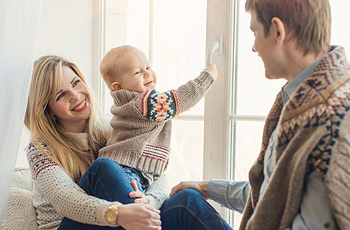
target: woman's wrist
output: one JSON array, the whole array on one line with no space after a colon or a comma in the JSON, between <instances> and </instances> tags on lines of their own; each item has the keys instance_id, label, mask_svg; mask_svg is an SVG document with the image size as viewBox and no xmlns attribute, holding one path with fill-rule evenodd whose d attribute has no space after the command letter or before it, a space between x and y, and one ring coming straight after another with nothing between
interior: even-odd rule
<instances>
[{"instance_id":1,"label":"woman's wrist","mask_svg":"<svg viewBox=\"0 0 350 230\"><path fill-rule=\"evenodd\" d=\"M121 206L123 205L120 203L113 203L115 204L111 204L106 210L104 214L104 217L107 223L111 225L118 225L119 209L120 205Z\"/></svg>"}]
</instances>

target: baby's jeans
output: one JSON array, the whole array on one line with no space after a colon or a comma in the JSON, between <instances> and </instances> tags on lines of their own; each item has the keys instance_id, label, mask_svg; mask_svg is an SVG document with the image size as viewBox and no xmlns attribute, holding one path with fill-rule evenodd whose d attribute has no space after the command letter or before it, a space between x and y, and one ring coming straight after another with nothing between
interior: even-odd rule
<instances>
[{"instance_id":1,"label":"baby's jeans","mask_svg":"<svg viewBox=\"0 0 350 230\"><path fill-rule=\"evenodd\" d=\"M161 208L161 212L162 230L201 230L208 229L217 230L232 229L228 225L208 202L197 191L190 189L186 189L171 197L166 200ZM130 183L131 179L138 179L136 175L125 173L125 167L120 166L118 163L108 158L99 158L92 163L78 184L87 194L110 201L117 201L124 204L133 203L136 198L130 198L129 193L134 191ZM91 230L99 229L108 230L115 229L120 230L125 228L119 227L114 228L105 226L98 226L85 224L74 221L65 217L62 221L59 230ZM139 190L143 189L141 185L142 178L139 178Z\"/></svg>"}]
</instances>

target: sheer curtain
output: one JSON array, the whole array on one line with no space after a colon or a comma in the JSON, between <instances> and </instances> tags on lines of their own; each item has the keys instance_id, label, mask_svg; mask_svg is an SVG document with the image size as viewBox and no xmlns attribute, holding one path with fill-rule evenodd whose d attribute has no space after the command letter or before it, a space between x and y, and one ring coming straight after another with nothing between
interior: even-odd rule
<instances>
[{"instance_id":1,"label":"sheer curtain","mask_svg":"<svg viewBox=\"0 0 350 230\"><path fill-rule=\"evenodd\" d=\"M23 124L33 64L35 58L35 54L42 0L0 0L0 224L4 215L8 197L10 185L12 181Z\"/></svg>"}]
</instances>

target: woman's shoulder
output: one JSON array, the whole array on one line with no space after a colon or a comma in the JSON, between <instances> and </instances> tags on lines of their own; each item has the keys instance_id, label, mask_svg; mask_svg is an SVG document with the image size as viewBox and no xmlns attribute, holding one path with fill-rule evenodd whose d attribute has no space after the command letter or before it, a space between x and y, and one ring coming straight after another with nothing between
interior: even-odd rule
<instances>
[{"instance_id":1,"label":"woman's shoulder","mask_svg":"<svg viewBox=\"0 0 350 230\"><path fill-rule=\"evenodd\" d=\"M36 146L32 140L28 143L28 144L26 148L25 149L27 153L28 156L28 153L35 151L39 150L38 149L38 146ZM44 142L39 139L38 142L38 144L39 144L42 149L43 147L43 149L48 151L48 147L47 146Z\"/></svg>"},{"instance_id":2,"label":"woman's shoulder","mask_svg":"<svg viewBox=\"0 0 350 230\"><path fill-rule=\"evenodd\" d=\"M43 154L42 150L37 149L33 142L30 142L27 147L26 149L28 162L32 172L33 179L36 180L37 177L39 173L43 170L56 165L49 157L44 154ZM49 151L46 145L41 141L39 141L40 146L44 149L43 150L49 153Z\"/></svg>"}]
</instances>

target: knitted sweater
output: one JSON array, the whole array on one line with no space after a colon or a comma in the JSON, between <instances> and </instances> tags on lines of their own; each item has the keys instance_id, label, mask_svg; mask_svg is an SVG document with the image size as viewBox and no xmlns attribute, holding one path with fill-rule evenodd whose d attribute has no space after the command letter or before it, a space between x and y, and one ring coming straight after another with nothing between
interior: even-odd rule
<instances>
[{"instance_id":1,"label":"knitted sweater","mask_svg":"<svg viewBox=\"0 0 350 230\"><path fill-rule=\"evenodd\" d=\"M170 150L171 132L172 119L180 113L189 109L197 103L206 93L214 81L211 75L204 70L196 79L192 80L175 90L171 90L164 92L158 92L154 90L139 93L126 90L112 91L111 94L114 100L114 104L111 109L112 114L114 115L111 121L112 130L111 135L106 147L102 148L99 152L99 157L107 157L112 159L123 165L137 169L147 173L151 173L159 176L162 175L168 163Z\"/></svg>"},{"instance_id":2,"label":"knitted sweater","mask_svg":"<svg viewBox=\"0 0 350 230\"><path fill-rule=\"evenodd\" d=\"M83 223L95 225L108 225L104 218L104 213L107 207L115 202L110 202L89 195L74 182L62 168L58 166L49 158L42 154L30 143L27 149L27 156L33 179L33 192L34 196L33 203L36 209L39 229L57 229L64 217ZM165 177L162 177L149 188L145 193L153 203L150 204L155 208L159 208L167 197L167 181ZM88 144L88 137L86 133L67 133L70 138L80 142L81 149L89 149ZM48 148L42 143L42 147L48 152Z\"/></svg>"},{"instance_id":3,"label":"knitted sweater","mask_svg":"<svg viewBox=\"0 0 350 230\"><path fill-rule=\"evenodd\" d=\"M311 74L298 88L283 108L281 94L279 94L267 118L264 129L261 153L249 172L249 179L251 190L243 215L240 229L264 229L268 230L275 229L284 230L291 226L293 219L299 210L304 180L307 174L314 170L318 171L322 176L328 197L330 201L333 214L340 229L347 229L350 225L350 172L348 168L350 161L350 67L342 47L334 48L324 57ZM264 195L259 199L259 192L263 179L264 157L271 134L277 126L277 135L275 169Z\"/></svg>"}]
</instances>

